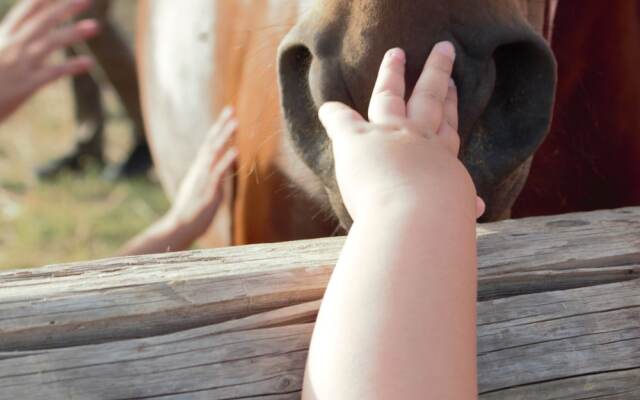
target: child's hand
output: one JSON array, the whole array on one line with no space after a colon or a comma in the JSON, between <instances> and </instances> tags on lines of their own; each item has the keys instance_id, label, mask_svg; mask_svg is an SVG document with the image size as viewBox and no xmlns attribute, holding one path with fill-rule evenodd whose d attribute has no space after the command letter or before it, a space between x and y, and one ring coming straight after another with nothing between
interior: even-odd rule
<instances>
[{"instance_id":1,"label":"child's hand","mask_svg":"<svg viewBox=\"0 0 640 400\"><path fill-rule=\"evenodd\" d=\"M443 211L447 209L447 205L462 202L468 205L470 215L479 216L484 212L484 202L476 198L475 189L469 173L457 157L460 145L458 131L458 103L456 87L451 78L456 51L451 43L443 42L436 45L428 60L409 101L405 103L405 52L400 49L392 49L385 55L369 107L369 123L354 110L341 103L328 103L322 106L319 113L321 120L333 142L337 179L345 205L355 222L361 213L376 213L387 207L414 208L424 207L426 203Z\"/></svg>"},{"instance_id":2,"label":"child's hand","mask_svg":"<svg viewBox=\"0 0 640 400\"><path fill-rule=\"evenodd\" d=\"M181 185L171 210L162 218L126 244L119 254L124 256L150 254L171 251L180 251L188 249L195 241L205 234L216 214L223 198L223 182L224 176L232 167L233 163L237 156L237 150L229 148L232 137L237 127L231 108L226 108L221 115L204 140L198 153Z\"/></svg>"},{"instance_id":3,"label":"child's hand","mask_svg":"<svg viewBox=\"0 0 640 400\"><path fill-rule=\"evenodd\" d=\"M0 121L7 117L40 88L61 77L83 73L90 69L94 64L93 60L85 56L78 57L62 63L52 64L47 62L52 52L88 39L96 35L99 29L97 21L87 20L64 26L59 26L70 18L81 13L91 5L91 0L69 0L59 1L37 0L21 0L13 7L4 20L0 22L0 93Z\"/></svg>"},{"instance_id":4,"label":"child's hand","mask_svg":"<svg viewBox=\"0 0 640 400\"><path fill-rule=\"evenodd\" d=\"M194 240L203 235L209 227L216 214L223 197L223 182L225 174L231 169L237 156L237 149L228 147L238 126L231 108L225 108L207 135L198 153L181 185L169 214L169 218L175 225L187 230Z\"/></svg>"}]
</instances>

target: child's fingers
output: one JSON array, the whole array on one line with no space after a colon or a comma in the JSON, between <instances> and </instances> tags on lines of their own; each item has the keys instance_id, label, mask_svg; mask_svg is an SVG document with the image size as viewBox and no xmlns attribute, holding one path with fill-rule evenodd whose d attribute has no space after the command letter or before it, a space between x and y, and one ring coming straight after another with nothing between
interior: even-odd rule
<instances>
[{"instance_id":1,"label":"child's fingers","mask_svg":"<svg viewBox=\"0 0 640 400\"><path fill-rule=\"evenodd\" d=\"M224 175L231 170L238 156L238 151L233 148L227 150L207 176L207 180L204 184L203 198L206 199L206 206L212 206L218 204L221 197L223 195L224 185L222 185Z\"/></svg>"},{"instance_id":2,"label":"child's fingers","mask_svg":"<svg viewBox=\"0 0 640 400\"><path fill-rule=\"evenodd\" d=\"M406 55L402 49L397 48L388 51L385 56L382 62L370 102L368 114L370 122L382 124L406 118L405 85L405 75Z\"/></svg>"},{"instance_id":3,"label":"child's fingers","mask_svg":"<svg viewBox=\"0 0 640 400\"><path fill-rule=\"evenodd\" d=\"M478 219L483 216L486 210L486 204L482 198L478 197L477 196L476 203L477 217Z\"/></svg>"},{"instance_id":4,"label":"child's fingers","mask_svg":"<svg viewBox=\"0 0 640 400\"><path fill-rule=\"evenodd\" d=\"M329 136L333 140L337 140L341 135L357 133L367 127L367 123L361 115L357 112L343 103L335 102L329 102L322 105L319 110L319 117Z\"/></svg>"},{"instance_id":5,"label":"child's fingers","mask_svg":"<svg viewBox=\"0 0 640 400\"><path fill-rule=\"evenodd\" d=\"M453 129L449 123L445 121L438 132L438 136L442 139L447 149L456 157L458 157L461 142L457 130Z\"/></svg>"},{"instance_id":6,"label":"child's fingers","mask_svg":"<svg viewBox=\"0 0 640 400\"><path fill-rule=\"evenodd\" d=\"M234 111L232 107L228 106L224 108L207 134L204 144L207 148L214 149L221 146L220 141L225 142L229 137L220 140L221 136L225 136L220 133L225 129L228 124L236 122L234 118Z\"/></svg>"},{"instance_id":7,"label":"child's fingers","mask_svg":"<svg viewBox=\"0 0 640 400\"><path fill-rule=\"evenodd\" d=\"M48 66L44 67L34 75L31 81L34 89L39 88L62 77L81 74L86 72L96 64L92 58L85 56L80 56L56 65Z\"/></svg>"},{"instance_id":8,"label":"child's fingers","mask_svg":"<svg viewBox=\"0 0 640 400\"><path fill-rule=\"evenodd\" d=\"M236 120L229 120L222 126L218 133L218 135L215 139L210 148L211 154L211 161L214 165L219 162L229 145L233 136L237 130L238 124Z\"/></svg>"},{"instance_id":9,"label":"child's fingers","mask_svg":"<svg viewBox=\"0 0 640 400\"><path fill-rule=\"evenodd\" d=\"M51 53L57 50L87 39L97 34L99 30L99 26L97 22L93 20L86 20L62 28L47 35L34 44L35 51L33 55L35 64L39 64L45 60Z\"/></svg>"},{"instance_id":10,"label":"child's fingers","mask_svg":"<svg viewBox=\"0 0 640 400\"><path fill-rule=\"evenodd\" d=\"M88 8L91 4L90 0L67 0L51 3L51 6L44 8L38 13L32 17L29 21L25 22L21 34L22 38L27 42L31 42L38 39L49 32L59 24L61 24L69 18L79 14Z\"/></svg>"},{"instance_id":11,"label":"child's fingers","mask_svg":"<svg viewBox=\"0 0 640 400\"><path fill-rule=\"evenodd\" d=\"M230 107L226 107L223 111L214 125L207 134L204 140L199 154L199 158L202 162L203 168L213 168L224 153L237 129L238 125L237 121L233 117L233 111Z\"/></svg>"},{"instance_id":12,"label":"child's fingers","mask_svg":"<svg viewBox=\"0 0 640 400\"><path fill-rule=\"evenodd\" d=\"M37 13L46 5L51 1L49 0L22 0L15 4L8 13L3 22L2 33L15 33L23 23Z\"/></svg>"},{"instance_id":13,"label":"child's fingers","mask_svg":"<svg viewBox=\"0 0 640 400\"><path fill-rule=\"evenodd\" d=\"M231 108L227 107L221 113L216 122L207 133L202 143L195 159L192 163L179 192L189 194L196 188L207 188L212 185L214 180L218 174L216 171L229 141L237 127L237 123L233 118L233 112Z\"/></svg>"},{"instance_id":14,"label":"child's fingers","mask_svg":"<svg viewBox=\"0 0 640 400\"><path fill-rule=\"evenodd\" d=\"M458 101L457 90L454 82L451 78L449 81L449 87L447 97L444 104L444 117L438 133L449 149L457 156L460 148L460 139L458 131Z\"/></svg>"},{"instance_id":15,"label":"child's fingers","mask_svg":"<svg viewBox=\"0 0 640 400\"><path fill-rule=\"evenodd\" d=\"M234 111L231 106L225 106L219 114L214 124L211 128L209 132L208 137L216 136L213 131L220 130L223 125L233 117Z\"/></svg>"},{"instance_id":16,"label":"child's fingers","mask_svg":"<svg viewBox=\"0 0 640 400\"><path fill-rule=\"evenodd\" d=\"M444 105L449 89L449 80L452 74L455 57L455 47L449 42L439 42L434 48L426 62L424 69L418 81L411 97L408 103L407 110L408 117L419 130L425 135L434 134L438 131L443 119Z\"/></svg>"},{"instance_id":17,"label":"child's fingers","mask_svg":"<svg viewBox=\"0 0 640 400\"><path fill-rule=\"evenodd\" d=\"M444 120L449 123L449 125L457 131L459 127L458 104L458 95L457 88L453 79L449 79L449 83L447 96L445 100L444 109Z\"/></svg>"},{"instance_id":18,"label":"child's fingers","mask_svg":"<svg viewBox=\"0 0 640 400\"><path fill-rule=\"evenodd\" d=\"M238 156L238 152L235 148L231 148L226 151L214 165L210 175L210 185L217 188L222 180L222 178L226 172L230 171L232 167Z\"/></svg>"}]
</instances>

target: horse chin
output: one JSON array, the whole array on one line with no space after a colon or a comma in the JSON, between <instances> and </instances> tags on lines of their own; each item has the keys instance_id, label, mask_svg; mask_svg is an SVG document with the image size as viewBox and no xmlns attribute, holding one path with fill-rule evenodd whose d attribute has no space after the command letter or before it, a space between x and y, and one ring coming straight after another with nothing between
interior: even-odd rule
<instances>
[{"instance_id":1,"label":"horse chin","mask_svg":"<svg viewBox=\"0 0 640 400\"><path fill-rule=\"evenodd\" d=\"M339 221L342 228L346 231L350 230L353 224L353 220L351 216L345 206L341 196L339 192L332 191L327 189L327 197L334 213Z\"/></svg>"},{"instance_id":2,"label":"horse chin","mask_svg":"<svg viewBox=\"0 0 640 400\"><path fill-rule=\"evenodd\" d=\"M491 222L503 220L511 218L511 211L523 188L527 180L532 162L532 158L530 158L505 179L500 182L490 192L491 197L480 194L487 205L487 209L479 221L482 222Z\"/></svg>"}]
</instances>

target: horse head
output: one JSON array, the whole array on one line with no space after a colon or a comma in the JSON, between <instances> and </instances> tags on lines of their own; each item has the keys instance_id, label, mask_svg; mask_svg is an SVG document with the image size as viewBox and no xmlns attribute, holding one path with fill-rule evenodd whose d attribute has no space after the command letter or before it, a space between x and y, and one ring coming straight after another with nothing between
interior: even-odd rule
<instances>
[{"instance_id":1,"label":"horse head","mask_svg":"<svg viewBox=\"0 0 640 400\"><path fill-rule=\"evenodd\" d=\"M349 226L350 220L340 197L335 177L330 141L317 116L318 106L327 101L342 101L365 115L379 65L387 49L401 46L407 53L407 76L408 90L414 86L428 54L435 43L444 40L454 42L458 56L453 75L460 92L460 131L462 142L460 157L471 173L479 193L488 204L485 220L493 220L508 217L511 208L526 180L533 155L544 139L549 129L556 82L556 64L549 46L541 34L547 13L548 3L542 0L317 0L301 18L281 44L278 57L281 95L288 135L297 153L322 183L332 207L344 225Z\"/></svg>"}]
</instances>

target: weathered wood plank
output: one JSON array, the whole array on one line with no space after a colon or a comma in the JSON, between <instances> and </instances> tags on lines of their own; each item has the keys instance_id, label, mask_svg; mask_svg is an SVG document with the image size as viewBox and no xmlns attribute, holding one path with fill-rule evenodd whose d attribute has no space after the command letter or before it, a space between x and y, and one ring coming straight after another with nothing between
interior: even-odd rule
<instances>
[{"instance_id":1,"label":"weathered wood plank","mask_svg":"<svg viewBox=\"0 0 640 400\"><path fill-rule=\"evenodd\" d=\"M630 369L632 370L619 371L569 378L497 391L493 393L486 393L480 397L484 400L574 400L578 399L585 400L589 399L606 400L633 400L640 399L640 369Z\"/></svg>"},{"instance_id":2,"label":"weathered wood plank","mask_svg":"<svg viewBox=\"0 0 640 400\"><path fill-rule=\"evenodd\" d=\"M320 303L315 302L256 315L242 319L163 336L62 349L0 353L0 398L50 399L55 398L109 399L138 398L232 399L291 399L298 398L312 324L295 324L312 317ZM640 280L627 282L486 301L479 304L479 352L480 386L484 399L635 399L640 389Z\"/></svg>"},{"instance_id":3,"label":"weathered wood plank","mask_svg":"<svg viewBox=\"0 0 640 400\"><path fill-rule=\"evenodd\" d=\"M320 299L344 239L334 238L286 244L251 246L155 256L119 259L50 267L37 270L0 273L0 351L53 348L159 335L213 324L286 306ZM580 287L632 280L640 276L640 208L511 221L485 225L479 228L480 279L480 296L482 300L502 298L514 295Z\"/></svg>"},{"instance_id":4,"label":"weathered wood plank","mask_svg":"<svg viewBox=\"0 0 640 400\"><path fill-rule=\"evenodd\" d=\"M480 304L478 338L479 354L480 384L483 391L492 391L577 376L629 369L640 369L640 281L515 297L508 301L503 299Z\"/></svg>"}]
</instances>

